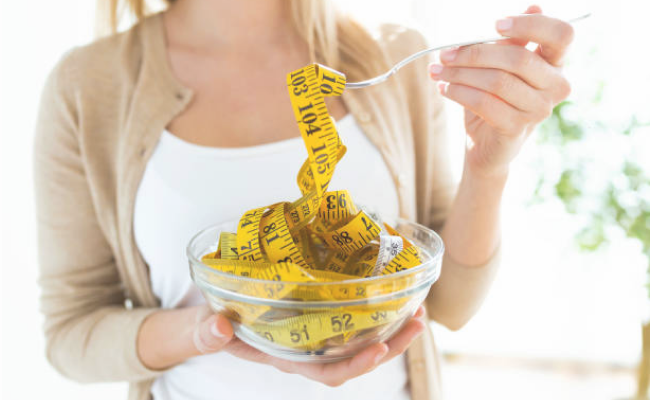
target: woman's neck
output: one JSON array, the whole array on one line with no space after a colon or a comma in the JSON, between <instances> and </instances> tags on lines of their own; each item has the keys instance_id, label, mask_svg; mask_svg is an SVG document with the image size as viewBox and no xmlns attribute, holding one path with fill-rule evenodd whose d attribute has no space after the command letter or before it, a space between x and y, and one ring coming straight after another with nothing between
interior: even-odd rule
<instances>
[{"instance_id":1,"label":"woman's neck","mask_svg":"<svg viewBox=\"0 0 650 400\"><path fill-rule=\"evenodd\" d=\"M175 0L165 14L166 24L169 30L173 30L173 41L181 45L205 51L219 51L257 49L266 45L273 47L294 45L297 39L297 35L291 21L289 2L285 0Z\"/></svg>"}]
</instances>

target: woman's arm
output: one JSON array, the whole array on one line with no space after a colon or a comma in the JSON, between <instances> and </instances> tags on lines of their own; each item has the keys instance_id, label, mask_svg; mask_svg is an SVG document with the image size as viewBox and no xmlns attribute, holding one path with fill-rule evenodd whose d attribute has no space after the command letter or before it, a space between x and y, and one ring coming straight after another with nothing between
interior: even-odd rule
<instances>
[{"instance_id":1,"label":"woman's arm","mask_svg":"<svg viewBox=\"0 0 650 400\"><path fill-rule=\"evenodd\" d=\"M123 289L111 248L99 224L92 196L86 176L77 134L79 125L74 84L80 75L74 61L74 50L61 59L47 78L41 97L34 141L34 182L38 238L39 282L41 289L40 307L43 312L47 359L62 375L81 382L106 381L135 381L156 376L161 372L148 369L140 361L136 352L136 339L141 322L156 309L125 309Z\"/></svg>"},{"instance_id":2,"label":"woman's arm","mask_svg":"<svg viewBox=\"0 0 650 400\"><path fill-rule=\"evenodd\" d=\"M499 32L513 38L505 43L473 46L447 51L441 54L442 65L432 64L430 70L433 79L448 82L439 86L441 94L465 107L465 127L469 137L463 174L456 197L449 210L442 233L447 252L446 257L452 261L452 271L445 271L431 301L433 316L452 329L459 329L476 312L494 274L494 256L499 247L500 235L499 212L501 196L507 178L509 165L537 124L547 117L555 105L568 96L570 88L560 71L563 56L573 37L572 27L564 22L541 15L540 7L532 6L525 12L531 14L505 19L497 25ZM476 270L475 279L459 280L455 271L462 270L471 275L471 269ZM534 53L524 47L530 41L542 44Z\"/></svg>"},{"instance_id":3,"label":"woman's arm","mask_svg":"<svg viewBox=\"0 0 650 400\"><path fill-rule=\"evenodd\" d=\"M500 208L502 195L507 179L507 172L496 176L484 177L478 175L465 166L455 199L449 211L441 236L445 244L449 257L458 263L469 266L479 266L484 264L491 258L500 242Z\"/></svg>"},{"instance_id":4,"label":"woman's arm","mask_svg":"<svg viewBox=\"0 0 650 400\"><path fill-rule=\"evenodd\" d=\"M562 76L559 66L563 55L572 38L572 28L563 22L540 15L515 17L511 28L499 31L513 39L499 45L484 45L461 48L452 61L449 52L441 56L443 64L429 70L433 79L448 82L438 90L435 85L422 82L421 73L428 67L424 58L415 62L410 71L406 68L392 79L401 79L409 96L408 107L414 134L416 203L418 221L439 232L445 241L446 249L443 259L441 276L426 298L428 317L454 330L460 329L479 309L497 272L501 256L499 213L501 197L506 182L510 162L533 129L569 92L569 84ZM469 138L461 183L454 182L450 166L443 96L455 101L466 107L465 126ZM391 60L397 61L430 45L422 35L413 30L402 30L399 35L386 35L395 38L386 43ZM543 45L534 52L528 51L523 46L530 40ZM527 13L540 13L539 7L528 8Z\"/></svg>"},{"instance_id":5,"label":"woman's arm","mask_svg":"<svg viewBox=\"0 0 650 400\"><path fill-rule=\"evenodd\" d=\"M477 311L486 296L497 269L499 261L500 231L500 202L507 175L487 179L474 175L465 167L457 194L449 210L444 227L440 233L446 247L442 272L429 301L431 317L454 331L465 325Z\"/></svg>"},{"instance_id":6,"label":"woman's arm","mask_svg":"<svg viewBox=\"0 0 650 400\"><path fill-rule=\"evenodd\" d=\"M486 296L499 265L501 250L499 243L498 206L504 182L492 183L480 180L466 169L462 180L459 184L453 177L449 152L448 135L444 99L433 82L421 76L428 66L426 59L422 58L392 79L402 79L409 97L408 105L413 134L415 157L415 181L417 213L417 221L440 233L447 248L443 256L441 276L433 286L426 300L428 318L455 330L461 328L476 312ZM414 52L431 46L420 32L402 29L396 39L388 42L387 47L391 60L399 60ZM387 29L386 37L396 37L394 30ZM463 241L471 242L471 247L462 249Z\"/></svg>"}]
</instances>

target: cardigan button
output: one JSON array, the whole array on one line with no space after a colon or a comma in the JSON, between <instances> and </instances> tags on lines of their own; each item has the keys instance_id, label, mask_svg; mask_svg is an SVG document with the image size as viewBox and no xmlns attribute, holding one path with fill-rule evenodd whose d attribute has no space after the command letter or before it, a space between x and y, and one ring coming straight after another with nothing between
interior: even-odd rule
<instances>
[{"instance_id":1,"label":"cardigan button","mask_svg":"<svg viewBox=\"0 0 650 400\"><path fill-rule=\"evenodd\" d=\"M126 298L124 301L124 305L127 310L129 310L133 309L133 303L131 299L130 298Z\"/></svg>"}]
</instances>

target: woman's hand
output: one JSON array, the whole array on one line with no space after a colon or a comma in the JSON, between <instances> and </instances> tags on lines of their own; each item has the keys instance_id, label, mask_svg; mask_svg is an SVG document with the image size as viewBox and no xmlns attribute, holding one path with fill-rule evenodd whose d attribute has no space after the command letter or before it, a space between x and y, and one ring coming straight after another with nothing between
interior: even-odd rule
<instances>
[{"instance_id":1,"label":"woman's hand","mask_svg":"<svg viewBox=\"0 0 650 400\"><path fill-rule=\"evenodd\" d=\"M207 306L201 306L197 311L197 322L192 335L197 354L205 354L220 351L225 351L238 357L251 361L271 365L284 373L299 374L332 387L340 385L351 379L369 372L379 365L388 361L405 351L411 343L425 329L424 309L421 305L412 319L392 338L386 342L376 343L368 347L352 358L337 362L322 364L289 361L268 355L250 346L233 336L232 326L226 318L219 314L213 314Z\"/></svg>"},{"instance_id":2,"label":"woman's hand","mask_svg":"<svg viewBox=\"0 0 650 400\"><path fill-rule=\"evenodd\" d=\"M466 170L484 177L497 177L507 175L509 163L516 156L525 140L533 130L535 126L551 114L553 107L569 95L570 85L561 73L564 55L573 37L573 28L568 23L542 15L540 7L530 6L524 15L510 17L497 22L497 30L503 35L513 39L493 44L485 44L463 47L442 52L440 56L442 64L430 64L431 79L443 81L438 86L443 95L465 107L465 125L467 133L472 140L466 151ZM540 44L535 51L529 51L524 47L530 41Z\"/></svg>"},{"instance_id":3,"label":"woman's hand","mask_svg":"<svg viewBox=\"0 0 650 400\"><path fill-rule=\"evenodd\" d=\"M293 362L268 355L246 344L234 336L232 326L227 318L220 314L213 313L207 305L186 308L156 311L145 319L140 329L137 342L138 355L143 364L150 369L161 370L178 364L190 357L222 351L226 351L240 358L255 362L271 365L286 373L299 374L330 386L339 386L348 380L371 371L379 365L404 352L410 344L425 329L424 309L421 305L414 315L395 336L388 341L372 344L352 358L337 362L320 364Z\"/></svg>"}]
</instances>

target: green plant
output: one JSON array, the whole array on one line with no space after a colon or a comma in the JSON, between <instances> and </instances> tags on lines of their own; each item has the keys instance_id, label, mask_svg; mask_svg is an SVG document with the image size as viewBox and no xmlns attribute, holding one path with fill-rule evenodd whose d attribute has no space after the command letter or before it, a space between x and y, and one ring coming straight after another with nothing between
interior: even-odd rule
<instances>
[{"instance_id":1,"label":"green plant","mask_svg":"<svg viewBox=\"0 0 650 400\"><path fill-rule=\"evenodd\" d=\"M612 241L611 232L617 230L622 231L626 237L639 242L648 264L645 284L650 302L650 176L633 157L632 137L645 131L650 123L642 123L634 115L622 126L612 127L605 121L581 121L573 103L566 101L556 106L551 116L542 124L538 137L541 171L531 203L536 203L547 200L550 195L559 199L567 212L578 216L585 221L583 227L576 234L576 243L582 251L596 251ZM650 320L642 325L643 341L642 356L638 371L638 399L646 399L650 377ZM592 103L596 105L602 100L604 85L600 84ZM610 147L623 149L617 157L607 153ZM549 158L561 168L544 168Z\"/></svg>"},{"instance_id":2,"label":"green plant","mask_svg":"<svg viewBox=\"0 0 650 400\"><path fill-rule=\"evenodd\" d=\"M588 222L576 236L577 243L582 250L594 251L609 243L610 239L607 233L610 228L621 229L627 237L638 240L642 246L642 250L648 261L648 281L646 285L650 300L650 176L635 162L624 157L617 169L610 169L604 177L601 170L595 178L585 171L591 171L592 164L601 162L593 153L584 155L572 150L571 145L584 140L585 130L579 121L572 120L565 116L565 110L571 109L572 103L565 101L556 106L550 118L545 121L541 128L538 143L543 146L552 146L560 155L561 171L558 176L552 177L540 175L533 202L545 201L545 197L541 194L543 186L552 185L552 194L562 201L567 212L584 216ZM650 126L650 123L640 123L634 115L627 126L619 132L608 128L602 123L593 124L606 132L599 132L609 141L614 140L629 142L629 138L638 130ZM600 181L594 185L594 180Z\"/></svg>"}]
</instances>

